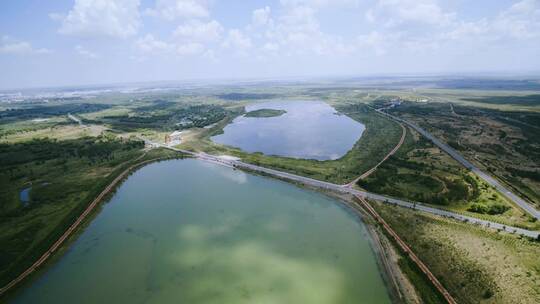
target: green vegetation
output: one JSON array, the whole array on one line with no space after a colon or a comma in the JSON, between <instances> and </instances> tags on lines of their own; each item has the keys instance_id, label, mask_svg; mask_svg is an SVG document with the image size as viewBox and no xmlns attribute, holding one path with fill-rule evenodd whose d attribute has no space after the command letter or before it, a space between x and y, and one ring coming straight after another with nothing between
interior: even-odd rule
<instances>
[{"instance_id":1,"label":"green vegetation","mask_svg":"<svg viewBox=\"0 0 540 304\"><path fill-rule=\"evenodd\" d=\"M84 138L62 141L45 139L13 144L0 144L0 285L3 285L31 264L54 242L97 195L120 173L143 156L143 143L139 141L117 139L112 136L100 136L95 138ZM31 186L29 203L23 205L19 199L19 191ZM155 151L145 155L143 159L150 159L160 156L168 156L167 152Z\"/></svg>"},{"instance_id":2,"label":"green vegetation","mask_svg":"<svg viewBox=\"0 0 540 304\"><path fill-rule=\"evenodd\" d=\"M470 101L483 103L498 104L510 104L515 105L536 106L540 106L540 95L536 94L531 95L519 96L491 96L472 98L464 98L461 100Z\"/></svg>"},{"instance_id":3,"label":"green vegetation","mask_svg":"<svg viewBox=\"0 0 540 304\"><path fill-rule=\"evenodd\" d=\"M253 100L272 99L277 97L278 95L277 94L267 93L246 93L232 92L234 93L218 94L217 97L224 100L232 101Z\"/></svg>"},{"instance_id":4,"label":"green vegetation","mask_svg":"<svg viewBox=\"0 0 540 304\"><path fill-rule=\"evenodd\" d=\"M391 157L366 179L357 181L360 187L369 191L433 205L454 211L514 226L518 226L530 229L539 229L539 223L535 222L520 209L509 202L492 188L486 184L476 176L469 172L453 159L436 147L429 141L414 131L409 129L404 143L395 155Z\"/></svg>"},{"instance_id":5,"label":"green vegetation","mask_svg":"<svg viewBox=\"0 0 540 304\"><path fill-rule=\"evenodd\" d=\"M114 129L125 131L133 131L145 129L168 131L197 127L203 127L217 122L223 119L226 115L226 111L223 107L214 105L198 105L184 106L180 104L161 100L157 100L147 105L135 108L128 114L122 113L115 115L103 116L99 118L91 119L85 119L84 123L93 123L110 125Z\"/></svg>"},{"instance_id":6,"label":"green vegetation","mask_svg":"<svg viewBox=\"0 0 540 304\"><path fill-rule=\"evenodd\" d=\"M60 117L56 116L56 117L45 118L41 119L21 120L17 120L13 119L8 122L8 121L0 123L0 140L3 140L9 137L20 135L24 135L24 133L28 133L33 131L44 130L48 128L52 128L72 125L75 124L66 117L68 116Z\"/></svg>"},{"instance_id":7,"label":"green vegetation","mask_svg":"<svg viewBox=\"0 0 540 304\"><path fill-rule=\"evenodd\" d=\"M373 202L372 204L380 214L423 261L455 298L460 303L539 303L540 297L540 262L538 258L540 252L540 243L521 237L496 233L472 225L438 217L411 210ZM399 265L415 286L426 303L440 303L435 299L424 279L407 261L400 260Z\"/></svg>"},{"instance_id":8,"label":"green vegetation","mask_svg":"<svg viewBox=\"0 0 540 304\"><path fill-rule=\"evenodd\" d=\"M233 115L218 124L213 128L201 132L195 140L187 141L181 144L182 148L195 151L204 151L208 153L225 154L236 156L249 163L323 180L339 183L347 183L377 164L399 141L402 131L398 124L379 114L366 105L362 104L343 104L337 106L337 110L364 124L366 128L361 138L347 154L338 160L323 161L289 158L285 157L267 156L260 153L246 153L236 148L214 144L209 138L214 135L219 133L222 129L233 117Z\"/></svg>"},{"instance_id":9,"label":"green vegetation","mask_svg":"<svg viewBox=\"0 0 540 304\"><path fill-rule=\"evenodd\" d=\"M474 203L466 210L473 212L483 214L488 214L493 215L502 214L511 208L509 206L498 203L487 205L483 203Z\"/></svg>"},{"instance_id":10,"label":"green vegetation","mask_svg":"<svg viewBox=\"0 0 540 304\"><path fill-rule=\"evenodd\" d=\"M523 197L540 206L540 95L535 91L502 91L498 89L538 89L538 81L497 81L450 79L433 80L436 88L421 89L425 81L406 80L383 88L359 85L359 81L319 84L235 87L228 88L204 87L173 92L133 94L110 93L94 99L31 100L0 105L0 283L5 283L41 255L109 181L137 160L178 156L172 152L158 149L143 154L141 142L133 140L134 135L160 141L173 130L190 129L183 133L181 147L190 150L237 156L246 162L340 184L348 183L378 163L399 141L402 130L398 124L375 112L369 105L382 106L393 100L403 100L402 104L390 110L394 114L419 125L456 149L468 159L500 179ZM489 232L471 225L385 205L374 204L380 213L439 278L460 303L540 303L540 243L515 236ZM371 175L357 185L370 191L421 202L475 217L529 229L538 229L540 225L486 184L415 132L409 130L403 146ZM364 124L366 128L361 138L344 157L331 161L306 160L246 153L236 148L216 144L209 140L238 115L249 117L269 117L282 115L285 111L263 109L244 114L244 108L249 101L278 98L306 100L315 98L325 100L340 112ZM415 285L425 303L439 303L440 299L431 286L408 259L402 258L398 264ZM20 190L31 187L29 204L23 205L19 199ZM82 127L67 118L68 112L82 118L87 127ZM416 90L404 90L409 84Z\"/></svg>"},{"instance_id":11,"label":"green vegetation","mask_svg":"<svg viewBox=\"0 0 540 304\"><path fill-rule=\"evenodd\" d=\"M358 185L366 190L422 202L440 205L448 205L454 202L472 200L478 198L479 192L477 182L464 172L459 164L453 162L430 142L409 129L405 142L396 154L392 156L371 175L364 180L359 180Z\"/></svg>"},{"instance_id":12,"label":"green vegetation","mask_svg":"<svg viewBox=\"0 0 540 304\"><path fill-rule=\"evenodd\" d=\"M445 300L428 279L421 271L415 263L410 259L404 256L401 256L398 261L398 265L401 270L413 284L417 293L421 299L425 304L435 304L444 303Z\"/></svg>"},{"instance_id":13,"label":"green vegetation","mask_svg":"<svg viewBox=\"0 0 540 304\"><path fill-rule=\"evenodd\" d=\"M540 84L533 79L514 80L510 79L493 79L471 78L460 78L456 79L446 79L435 81L436 85L441 88L458 89L469 89L492 90L536 90L540 89Z\"/></svg>"},{"instance_id":14,"label":"green vegetation","mask_svg":"<svg viewBox=\"0 0 540 304\"><path fill-rule=\"evenodd\" d=\"M23 120L35 118L42 118L62 115L82 113L94 112L108 108L111 106L100 104L95 104L82 103L78 104L47 105L40 105L27 108L23 108L9 109L5 111L0 111L0 120L3 123L9 122L15 120Z\"/></svg>"},{"instance_id":15,"label":"green vegetation","mask_svg":"<svg viewBox=\"0 0 540 304\"><path fill-rule=\"evenodd\" d=\"M467 106L450 105L446 103L426 103L424 104L407 102L390 111L395 114L418 124L446 142L480 167L496 176L526 199L540 206L540 180L538 176L538 165L540 161L540 113L531 111L505 111ZM508 100L512 97L490 97L494 100ZM535 95L525 97L515 96L514 98L525 98L530 101Z\"/></svg>"},{"instance_id":16,"label":"green vegetation","mask_svg":"<svg viewBox=\"0 0 540 304\"><path fill-rule=\"evenodd\" d=\"M285 110L267 109L261 109L257 110L251 111L243 115L246 117L275 117L280 116L286 113L286 111Z\"/></svg>"}]
</instances>

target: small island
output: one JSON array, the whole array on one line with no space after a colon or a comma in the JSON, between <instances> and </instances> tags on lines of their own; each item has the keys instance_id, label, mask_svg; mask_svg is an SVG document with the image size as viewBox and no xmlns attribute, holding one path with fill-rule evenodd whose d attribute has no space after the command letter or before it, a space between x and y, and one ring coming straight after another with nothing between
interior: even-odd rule
<instances>
[{"instance_id":1,"label":"small island","mask_svg":"<svg viewBox=\"0 0 540 304\"><path fill-rule=\"evenodd\" d=\"M257 110L251 111L245 114L245 117L275 117L280 116L286 113L286 111L285 110L267 109L261 109Z\"/></svg>"}]
</instances>

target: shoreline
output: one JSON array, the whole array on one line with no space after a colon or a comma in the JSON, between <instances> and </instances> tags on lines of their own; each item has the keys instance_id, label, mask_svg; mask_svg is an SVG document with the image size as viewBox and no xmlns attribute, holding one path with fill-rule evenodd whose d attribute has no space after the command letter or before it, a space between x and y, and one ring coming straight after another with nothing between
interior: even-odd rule
<instances>
[{"instance_id":1,"label":"shoreline","mask_svg":"<svg viewBox=\"0 0 540 304\"><path fill-rule=\"evenodd\" d=\"M400 257L400 255L383 232L379 230L375 224L373 219L355 202L353 197L349 195L341 195L330 192L321 191L314 188L304 186L303 188L323 194L334 199L343 207L357 217L365 229L367 236L367 240L375 257L379 273L387 289L389 297L392 303L422 303L422 302L414 287L413 283L407 278L406 274L402 271L397 262Z\"/></svg>"},{"instance_id":2,"label":"shoreline","mask_svg":"<svg viewBox=\"0 0 540 304\"><path fill-rule=\"evenodd\" d=\"M183 156L178 158L160 157L142 161L134 164L130 166L118 174L87 206L84 210L75 220L49 248L41 254L39 258L21 273L6 284L0 288L0 302L2 302L8 297L16 292L27 280L32 278L33 274L37 273L47 266L50 261L58 257L57 255L62 252L66 244L70 244L73 240L89 222L88 219L95 215L95 211L111 198L108 196L113 193L123 182L131 174L135 172L139 169L145 166L156 162L173 159L180 159L190 156ZM134 160L138 161L146 156L146 152Z\"/></svg>"},{"instance_id":3,"label":"shoreline","mask_svg":"<svg viewBox=\"0 0 540 304\"><path fill-rule=\"evenodd\" d=\"M253 172L246 172L250 174L258 175L287 183L311 191L317 192L336 200L337 205L343 207L360 221L366 232L368 242L374 255L379 273L387 289L389 297L392 303L403 303L404 298L409 299L419 298L413 289L407 288L412 286L399 267L390 257L398 255L389 244L385 236L377 230L368 214L354 202L353 198L346 194L342 195L291 181ZM35 275L47 269L50 264L61 257L64 252L98 213L99 209L110 199L110 195L132 174L145 166L156 162L182 159L190 156L180 157L159 157L133 164L116 176L94 199L77 218L75 222L71 225L49 249L43 253L39 259L18 276L0 289L0 302L14 295L26 282L31 282ZM143 154L138 159L142 158L147 154ZM384 241L388 244L383 245ZM394 252L390 254L389 250Z\"/></svg>"}]
</instances>

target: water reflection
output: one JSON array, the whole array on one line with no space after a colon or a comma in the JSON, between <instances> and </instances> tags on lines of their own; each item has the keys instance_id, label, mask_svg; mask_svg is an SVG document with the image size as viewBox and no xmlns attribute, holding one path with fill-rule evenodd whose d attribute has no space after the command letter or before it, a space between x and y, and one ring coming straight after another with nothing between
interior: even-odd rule
<instances>
[{"instance_id":1,"label":"water reflection","mask_svg":"<svg viewBox=\"0 0 540 304\"><path fill-rule=\"evenodd\" d=\"M223 129L225 133L212 137L213 142L237 147L247 152L261 152L268 155L276 155L297 158L328 160L340 158L348 151L361 136L365 127L361 124L344 115L337 114L334 108L323 102L317 101L274 101L251 105L246 108L248 112L260 109L275 109L288 111L279 117L238 117Z\"/></svg>"}]
</instances>

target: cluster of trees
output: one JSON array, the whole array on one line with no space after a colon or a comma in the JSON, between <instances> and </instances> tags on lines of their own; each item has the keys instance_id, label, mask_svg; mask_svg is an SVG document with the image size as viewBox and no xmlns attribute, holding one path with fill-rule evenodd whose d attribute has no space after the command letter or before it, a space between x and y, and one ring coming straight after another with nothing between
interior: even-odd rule
<instances>
[{"instance_id":1,"label":"cluster of trees","mask_svg":"<svg viewBox=\"0 0 540 304\"><path fill-rule=\"evenodd\" d=\"M506 167L506 171L507 170L513 175L515 175L521 177L530 179L535 181L540 182L540 170L524 170L511 167Z\"/></svg>"},{"instance_id":2,"label":"cluster of trees","mask_svg":"<svg viewBox=\"0 0 540 304\"><path fill-rule=\"evenodd\" d=\"M366 190L381 193L386 193L395 196L421 202L442 205L447 205L453 202L474 200L479 196L480 192L477 182L470 176L466 174L462 174L458 177L443 176L439 174L434 175L435 169L435 165L408 160L407 152L403 154L394 155L381 165L374 174L365 180L359 180L357 184ZM400 169L409 169L409 173L400 172Z\"/></svg>"},{"instance_id":3,"label":"cluster of trees","mask_svg":"<svg viewBox=\"0 0 540 304\"><path fill-rule=\"evenodd\" d=\"M101 159L110 159L116 152L144 148L144 141L124 140L102 136L96 138L89 137L63 141L58 141L54 139L36 139L26 142L11 144L0 144L0 168L14 167L19 165L36 161L56 160L74 157L81 158L87 158L93 161L98 161Z\"/></svg>"},{"instance_id":4,"label":"cluster of trees","mask_svg":"<svg viewBox=\"0 0 540 304\"><path fill-rule=\"evenodd\" d=\"M127 130L141 129L145 128L170 131L194 127L203 127L217 122L223 119L227 115L227 111L223 107L214 105L197 105L186 107L177 108L176 104L162 101L150 106L142 107L136 110L134 115L105 116L99 123L107 123L118 129Z\"/></svg>"},{"instance_id":5,"label":"cluster of trees","mask_svg":"<svg viewBox=\"0 0 540 304\"><path fill-rule=\"evenodd\" d=\"M117 138L111 135L68 140L38 139L20 143L0 144L0 228L2 232L0 239L0 281L3 285L38 258L73 222L104 187L116 177L115 172L121 172L133 160L142 155L143 141ZM21 204L19 198L20 190L30 188L28 204Z\"/></svg>"},{"instance_id":6,"label":"cluster of trees","mask_svg":"<svg viewBox=\"0 0 540 304\"><path fill-rule=\"evenodd\" d=\"M106 109L110 107L109 105L99 104L78 103L78 104L72 103L74 104L51 105L53 106L44 105L27 108L9 109L5 111L0 111L0 119L29 119L43 117L49 117L53 116L66 115L69 113L75 114L76 113L87 113L94 112Z\"/></svg>"},{"instance_id":7,"label":"cluster of trees","mask_svg":"<svg viewBox=\"0 0 540 304\"><path fill-rule=\"evenodd\" d=\"M276 94L264 93L242 93L232 92L234 93L229 93L217 95L217 97L221 99L235 101L248 100L271 99L277 97L277 95Z\"/></svg>"},{"instance_id":8,"label":"cluster of trees","mask_svg":"<svg viewBox=\"0 0 540 304\"><path fill-rule=\"evenodd\" d=\"M540 105L540 94L530 94L532 95L516 96L495 96L483 97L467 98L463 98L463 100L491 104L507 104L529 106L533 106Z\"/></svg>"},{"instance_id":9,"label":"cluster of trees","mask_svg":"<svg viewBox=\"0 0 540 304\"><path fill-rule=\"evenodd\" d=\"M482 214L486 214L493 215L502 214L505 212L510 209L510 207L505 205L499 204L490 204L478 203L474 203L466 210L473 212Z\"/></svg>"}]
</instances>

